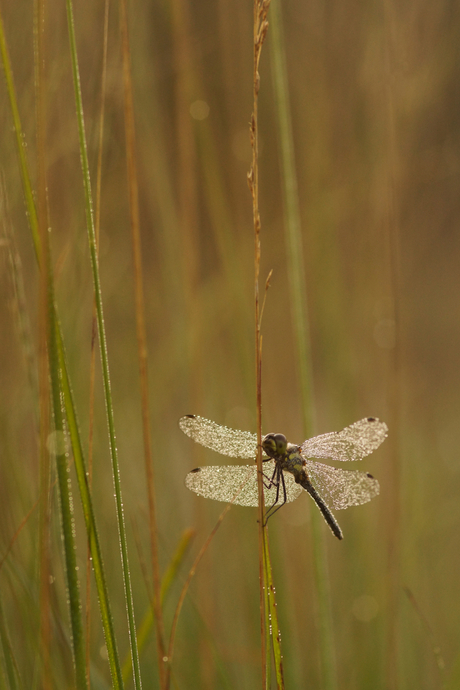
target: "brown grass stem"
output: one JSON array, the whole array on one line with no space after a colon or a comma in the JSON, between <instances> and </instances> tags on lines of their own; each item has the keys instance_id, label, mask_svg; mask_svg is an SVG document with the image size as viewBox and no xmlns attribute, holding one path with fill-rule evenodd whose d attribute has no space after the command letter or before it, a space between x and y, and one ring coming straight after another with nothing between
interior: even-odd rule
<instances>
[{"instance_id":1,"label":"brown grass stem","mask_svg":"<svg viewBox=\"0 0 460 690\"><path fill-rule=\"evenodd\" d=\"M137 169L135 153L135 130L130 52L126 0L121 0L121 25L124 93L124 116L126 143L127 169L134 269L136 326L138 349L141 396L145 468L149 509L149 525L154 592L153 602L155 615L158 664L161 689L165 688L166 678L164 655L164 632L160 593L161 585L158 558L158 547L152 445L150 426L147 341L145 319L141 242L140 233L139 200Z\"/></svg>"},{"instance_id":2,"label":"brown grass stem","mask_svg":"<svg viewBox=\"0 0 460 690\"><path fill-rule=\"evenodd\" d=\"M182 606L191 581L201 560L223 520L233 504L233 502L226 505L219 517L214 527L201 548L188 574L180 594L174 615L171 630L167 655L166 678L166 689L168 690L170 686L171 674L171 667L174 651L174 645L178 621Z\"/></svg>"},{"instance_id":3,"label":"brown grass stem","mask_svg":"<svg viewBox=\"0 0 460 690\"><path fill-rule=\"evenodd\" d=\"M37 205L38 227L43 251L39 277L39 338L38 349L39 383L40 437L40 529L39 533L40 549L40 584L39 595L40 617L41 683L44 690L51 688L52 677L50 651L51 647L50 594L50 526L51 516L50 493L50 456L47 443L52 427L50 404L50 380L47 343L50 328L49 309L49 272L50 268L49 245L47 237L48 219L46 197L45 129L46 125L45 95L46 91L45 76L45 56L44 49L45 11L44 0L36 0L34 16L35 23L34 46L35 88L36 105L38 194Z\"/></svg>"},{"instance_id":4,"label":"brown grass stem","mask_svg":"<svg viewBox=\"0 0 460 690\"><path fill-rule=\"evenodd\" d=\"M271 667L270 638L272 642L275 660L277 684L279 688L284 688L279 631L276 620L276 636L272 634L271 622L276 614L275 592L272 581L271 565L267 541L267 527L265 517L265 504L263 486L262 439L262 352L261 319L270 278L267 278L262 306L260 308L259 285L261 249L260 235L261 227L259 204L259 145L258 100L260 85L259 65L262 47L268 30L268 22L267 18L270 0L254 0L253 35L253 109L250 127L250 137L252 152L252 165L248 175L248 182L252 197L254 242L255 351L256 373L257 458L258 477L259 533L259 576L262 671L262 688L269 688Z\"/></svg>"},{"instance_id":5,"label":"brown grass stem","mask_svg":"<svg viewBox=\"0 0 460 690\"><path fill-rule=\"evenodd\" d=\"M312 352L310 337L308 304L303 253L300 207L295 159L295 149L288 89L288 79L283 32L281 4L278 0L274 0L272 9L273 15L272 37L273 41L271 53L274 88L277 109L283 191L285 235L289 268L289 290L293 329L297 352L297 362L305 431L309 435L315 430L316 424L315 398L314 394ZM317 511L313 511L312 523L313 560L319 615L319 644L322 668L322 679L325 689L333 690L337 688L335 649L332 620L327 558L323 538L321 519Z\"/></svg>"}]
</instances>

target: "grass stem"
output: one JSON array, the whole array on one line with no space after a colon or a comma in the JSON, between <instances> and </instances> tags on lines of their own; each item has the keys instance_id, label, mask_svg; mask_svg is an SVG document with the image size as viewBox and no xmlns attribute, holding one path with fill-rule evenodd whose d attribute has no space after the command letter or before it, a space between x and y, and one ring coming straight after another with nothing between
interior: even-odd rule
<instances>
[{"instance_id":1,"label":"grass stem","mask_svg":"<svg viewBox=\"0 0 460 690\"><path fill-rule=\"evenodd\" d=\"M316 421L312 369L312 361L308 317L308 308L304 269L300 211L295 163L293 135L288 90L288 80L282 26L281 4L279 0L273 0L272 45L271 53L275 95L277 107L284 204L284 221L289 270L289 286L293 328L296 343L300 390L302 399L304 424L306 435L311 436L315 432ZM312 510L312 527L314 568L320 616L320 645L322 665L323 687L327 690L335 690L337 686L335 667L335 658L326 555L323 542L321 520L316 510Z\"/></svg>"}]
</instances>

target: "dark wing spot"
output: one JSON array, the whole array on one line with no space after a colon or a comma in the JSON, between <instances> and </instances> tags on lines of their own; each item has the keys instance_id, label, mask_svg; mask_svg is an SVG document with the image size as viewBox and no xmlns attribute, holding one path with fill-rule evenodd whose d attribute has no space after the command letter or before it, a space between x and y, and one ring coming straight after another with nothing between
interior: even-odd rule
<instances>
[{"instance_id":1,"label":"dark wing spot","mask_svg":"<svg viewBox=\"0 0 460 690\"><path fill-rule=\"evenodd\" d=\"M183 415L187 418L193 419L197 416L195 415L190 414L186 415Z\"/></svg>"},{"instance_id":2,"label":"dark wing spot","mask_svg":"<svg viewBox=\"0 0 460 690\"><path fill-rule=\"evenodd\" d=\"M366 476L369 478L374 479L374 476L369 473L366 473ZM196 468L199 469L201 468ZM198 470L193 470L196 471Z\"/></svg>"},{"instance_id":3,"label":"dark wing spot","mask_svg":"<svg viewBox=\"0 0 460 690\"><path fill-rule=\"evenodd\" d=\"M196 473L202 470L200 469L202 468L198 467L196 468L192 470L191 469L191 473Z\"/></svg>"},{"instance_id":4,"label":"dark wing spot","mask_svg":"<svg viewBox=\"0 0 460 690\"><path fill-rule=\"evenodd\" d=\"M368 417L367 420L369 422L373 422L377 421L377 419L372 417Z\"/></svg>"}]
</instances>

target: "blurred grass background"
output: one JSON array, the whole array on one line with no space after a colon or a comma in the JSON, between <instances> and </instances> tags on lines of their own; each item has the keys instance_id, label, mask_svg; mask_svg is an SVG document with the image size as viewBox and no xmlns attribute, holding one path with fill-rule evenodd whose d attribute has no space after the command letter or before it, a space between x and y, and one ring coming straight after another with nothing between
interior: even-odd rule
<instances>
[{"instance_id":1,"label":"blurred grass background","mask_svg":"<svg viewBox=\"0 0 460 690\"><path fill-rule=\"evenodd\" d=\"M460 447L459 401L460 343L459 235L460 205L459 65L460 12L452 3L379 4L295 2L282 6L308 291L318 433L335 430L367 415L378 416L390 425L390 438L363 466L381 480L380 498L337 516L346 537L341 544L324 529L330 574L330 591L340 689L458 687L460 683L458 619ZM252 105L252 9L246 2L132 3L129 10L137 135L141 215L161 571L167 568L184 528L196 527L196 539L165 604L165 624L169 628L182 580L223 506L194 496L184 488L184 474L199 464L216 464L222 460L181 436L176 419L192 412L231 426L255 431L252 210L246 179L251 157L248 126ZM2 82L0 103L2 199L0 342L2 394L0 400L0 559L39 494L37 363L38 274L25 212L8 99ZM118 7L112 6L110 16L101 216L100 265L137 620L150 605L141 564L148 559L148 536L133 293L133 271L127 193ZM179 623L172 680L178 688L257 688L260 676L256 511L236 507L231 510L199 567ZM65 5L49 2L46 29L48 194L57 299L82 429L88 435L89 379L93 294L86 233ZM293 443L305 440L290 306L275 103L271 82L270 31L262 55L260 104L261 152L262 278L274 269L263 321L263 431L283 431ZM280 511L269 525L287 688L322 688L310 532L311 501L305 496ZM0 568L0 587L9 637L25 687L36 687L38 643L38 512L34 512ZM128 645L103 399L99 380L95 409L94 495L121 656ZM21 0L1 5L32 173L36 167L32 5ZM102 62L103 2L74 6L92 179L95 184ZM56 688L73 685L57 500L53 493L52 669ZM110 687L96 602L91 646L94 687ZM154 640L142 653L144 687L158 687ZM86 555L84 527L75 487L80 563L83 574ZM434 643L402 587L409 587L432 631ZM438 645L447 668L439 670L432 645Z\"/></svg>"}]
</instances>

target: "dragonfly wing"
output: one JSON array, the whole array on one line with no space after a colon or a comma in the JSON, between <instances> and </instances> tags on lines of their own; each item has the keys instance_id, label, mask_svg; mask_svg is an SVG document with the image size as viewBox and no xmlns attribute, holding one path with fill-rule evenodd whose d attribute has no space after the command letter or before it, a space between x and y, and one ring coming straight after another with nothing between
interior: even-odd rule
<instances>
[{"instance_id":1,"label":"dragonfly wing","mask_svg":"<svg viewBox=\"0 0 460 690\"><path fill-rule=\"evenodd\" d=\"M187 474L185 481L187 488L204 497L245 506L258 506L257 465L237 465L235 466L205 466L194 470ZM293 502L302 492L300 485L296 484L292 475L284 473L287 502ZM265 506L272 506L276 499L276 486L267 489L265 485L264 490ZM274 473L275 463L272 461L264 463L264 479L266 486ZM279 503L283 503L284 497L282 488L280 488Z\"/></svg>"},{"instance_id":2,"label":"dragonfly wing","mask_svg":"<svg viewBox=\"0 0 460 690\"><path fill-rule=\"evenodd\" d=\"M342 461L353 461L360 460L377 449L387 436L388 430L387 425L375 418L365 418L347 427L341 431L328 433L306 440L301 447L301 452L305 457L330 459Z\"/></svg>"},{"instance_id":3,"label":"dragonfly wing","mask_svg":"<svg viewBox=\"0 0 460 690\"><path fill-rule=\"evenodd\" d=\"M326 499L335 510L345 509L351 506L364 504L379 494L380 489L378 481L370 474L359 471L349 471L307 460L306 471L313 485L320 495Z\"/></svg>"},{"instance_id":4,"label":"dragonfly wing","mask_svg":"<svg viewBox=\"0 0 460 690\"><path fill-rule=\"evenodd\" d=\"M187 415L179 419L179 426L184 433L190 437L196 442L206 447L225 455L244 459L255 458L257 449L257 436L249 432L245 431L234 430L224 426L219 425L212 421L196 415Z\"/></svg>"}]
</instances>

